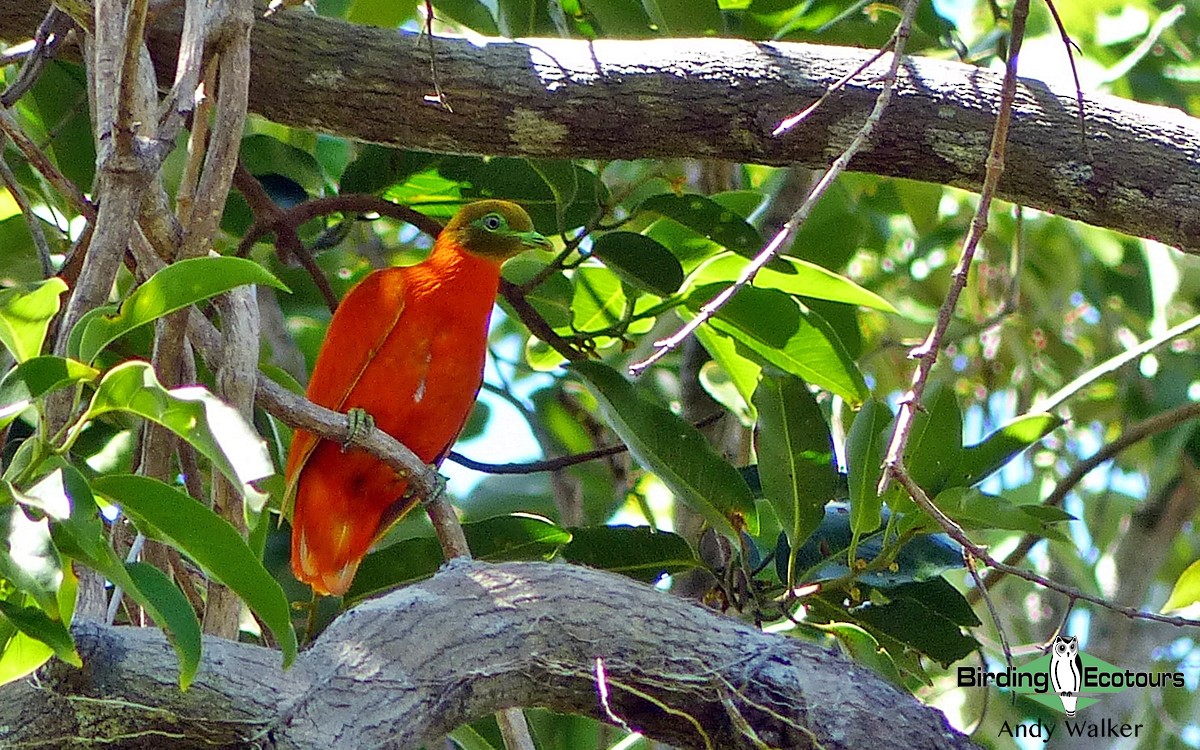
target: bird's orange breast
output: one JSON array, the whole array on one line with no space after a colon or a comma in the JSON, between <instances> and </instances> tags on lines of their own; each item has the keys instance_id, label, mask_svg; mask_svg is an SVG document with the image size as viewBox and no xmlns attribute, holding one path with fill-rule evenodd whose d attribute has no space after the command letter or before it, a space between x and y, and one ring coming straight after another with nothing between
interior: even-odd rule
<instances>
[{"instance_id":1,"label":"bird's orange breast","mask_svg":"<svg viewBox=\"0 0 1200 750\"><path fill-rule=\"evenodd\" d=\"M426 463L439 463L457 437L471 409L482 381L488 325L499 279L499 264L437 245L429 260L415 267L377 270L348 293L332 320L307 392L311 401L341 412L360 407L372 416L377 426L404 444ZM295 484L291 564L296 575L320 593L344 594L363 556L387 527L409 510L414 502L406 496L407 483L374 457L297 431L288 459L289 485Z\"/></svg>"}]
</instances>

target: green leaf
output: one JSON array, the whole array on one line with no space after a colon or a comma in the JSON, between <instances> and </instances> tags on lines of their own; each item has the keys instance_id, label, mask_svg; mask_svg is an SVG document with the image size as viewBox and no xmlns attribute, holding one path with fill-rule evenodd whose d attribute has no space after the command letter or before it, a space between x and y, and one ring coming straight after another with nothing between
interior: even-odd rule
<instances>
[{"instance_id":1,"label":"green leaf","mask_svg":"<svg viewBox=\"0 0 1200 750\"><path fill-rule=\"evenodd\" d=\"M123 588L127 596L137 603L164 632L176 651L180 666L180 683L183 688L192 679L194 659L188 627L177 633L174 629L178 615L174 613L169 617L160 610L160 599L171 600L167 596L150 597L143 592L123 562L108 543L104 525L87 481L79 471L68 465L54 471L42 484L53 478L70 502L70 517L55 520L51 527L52 537L59 550L100 573L114 585Z\"/></svg>"},{"instance_id":2,"label":"green leaf","mask_svg":"<svg viewBox=\"0 0 1200 750\"><path fill-rule=\"evenodd\" d=\"M783 257L773 264L758 271L753 280L753 286L765 289L775 289L800 296L865 307L891 313L897 313L896 309L887 301L845 277L805 260ZM715 283L728 283L736 281L749 261L742 256L728 253L714 257L697 268L687 280L688 289Z\"/></svg>"},{"instance_id":3,"label":"green leaf","mask_svg":"<svg viewBox=\"0 0 1200 750\"><path fill-rule=\"evenodd\" d=\"M638 233L623 231L612 231L594 238L591 252L628 283L660 296L667 296L677 291L683 283L684 273L681 264L669 250L656 240Z\"/></svg>"},{"instance_id":4,"label":"green leaf","mask_svg":"<svg viewBox=\"0 0 1200 750\"><path fill-rule=\"evenodd\" d=\"M869 398L855 417L846 438L846 454L851 514L851 527L856 536L878 529L882 521L882 499L876 492L882 473L882 465L887 437L886 431L894 416L885 404Z\"/></svg>"},{"instance_id":5,"label":"green leaf","mask_svg":"<svg viewBox=\"0 0 1200 750\"><path fill-rule=\"evenodd\" d=\"M942 491L933 500L938 507L968 530L988 530L997 529L1023 532L1065 542L1070 538L1055 525L1074 518L1062 509L1036 505L1018 505L1004 497L985 494L977 489L954 486ZM931 519L909 521L932 529L934 523Z\"/></svg>"},{"instance_id":6,"label":"green leaf","mask_svg":"<svg viewBox=\"0 0 1200 750\"><path fill-rule=\"evenodd\" d=\"M218 580L237 594L270 629L282 649L285 668L295 657L297 648L296 637L291 624L288 602L280 586L251 551L236 529L209 509L186 494L156 479L133 475L108 475L93 481L93 489L111 500L137 521L154 529Z\"/></svg>"},{"instance_id":7,"label":"green leaf","mask_svg":"<svg viewBox=\"0 0 1200 750\"><path fill-rule=\"evenodd\" d=\"M923 402L925 409L917 410L910 435L907 464L911 477L932 497L944 488L948 479L959 466L962 452L962 416L953 389L939 384L928 393Z\"/></svg>"},{"instance_id":8,"label":"green leaf","mask_svg":"<svg viewBox=\"0 0 1200 750\"><path fill-rule=\"evenodd\" d=\"M700 326L695 333L696 337L712 357L714 363L733 385L749 413L746 418L751 422L757 419L753 404L753 395L758 384L762 367L755 361L741 354L734 340L717 332L708 326ZM716 395L708 382L712 374L707 362L701 371L701 380L710 394L734 413L739 413L739 409Z\"/></svg>"},{"instance_id":9,"label":"green leaf","mask_svg":"<svg viewBox=\"0 0 1200 750\"><path fill-rule=\"evenodd\" d=\"M954 474L953 484L967 486L977 484L1001 468L1015 457L1064 423L1063 419L1055 415L1046 413L1035 413L1020 416L999 428L977 444L963 449L957 470Z\"/></svg>"},{"instance_id":10,"label":"green leaf","mask_svg":"<svg viewBox=\"0 0 1200 750\"><path fill-rule=\"evenodd\" d=\"M682 195L661 194L650 197L639 206L639 211L652 211L668 217L736 253L752 258L764 245L763 239L757 230L733 211L704 196L695 194Z\"/></svg>"},{"instance_id":11,"label":"green leaf","mask_svg":"<svg viewBox=\"0 0 1200 750\"><path fill-rule=\"evenodd\" d=\"M6 373L0 383L0 427L10 423L35 400L55 390L81 382L93 382L99 375L99 371L75 360L46 355L28 359Z\"/></svg>"},{"instance_id":12,"label":"green leaf","mask_svg":"<svg viewBox=\"0 0 1200 750\"><path fill-rule=\"evenodd\" d=\"M75 667L82 667L82 661L76 649L68 628L59 620L53 619L40 608L15 605L11 602L0 599L0 616L11 622L20 632L49 646L57 657Z\"/></svg>"},{"instance_id":13,"label":"green leaf","mask_svg":"<svg viewBox=\"0 0 1200 750\"><path fill-rule=\"evenodd\" d=\"M62 565L57 550L53 544L47 519L31 520L18 504L3 504L5 494L11 499L15 492L8 482L1 482L0 487L0 578L8 581L19 590L31 596L41 609L54 619L61 619L58 604L57 594L63 579Z\"/></svg>"},{"instance_id":14,"label":"green leaf","mask_svg":"<svg viewBox=\"0 0 1200 750\"><path fill-rule=\"evenodd\" d=\"M262 284L288 291L286 287L257 262L237 257L204 257L179 261L158 271L137 288L121 305L118 312L109 307L100 309L104 312L84 316L72 332L70 355L86 363L91 363L104 347L125 333L173 312L243 285Z\"/></svg>"},{"instance_id":15,"label":"green leaf","mask_svg":"<svg viewBox=\"0 0 1200 750\"><path fill-rule=\"evenodd\" d=\"M925 602L915 598L899 597L881 605L869 604L855 611L856 619L926 655L946 668L979 648L978 642L971 636L963 633L959 625Z\"/></svg>"},{"instance_id":16,"label":"green leaf","mask_svg":"<svg viewBox=\"0 0 1200 750\"><path fill-rule=\"evenodd\" d=\"M477 559L492 562L519 560L548 560L572 539L571 533L543 518L525 514L494 517L462 525L473 556ZM444 554L437 540L430 537L417 537L398 542L366 555L346 596L346 601L355 601L369 595L432 576L444 562Z\"/></svg>"},{"instance_id":17,"label":"green leaf","mask_svg":"<svg viewBox=\"0 0 1200 750\"><path fill-rule=\"evenodd\" d=\"M824 506L833 499L837 481L831 434L818 404L805 383L797 378L767 371L753 397L758 415L755 443L760 478L765 498L770 502L793 548L797 548L820 525L825 515ZM795 581L795 573L792 567L784 581Z\"/></svg>"},{"instance_id":18,"label":"green leaf","mask_svg":"<svg viewBox=\"0 0 1200 750\"><path fill-rule=\"evenodd\" d=\"M860 404L869 393L862 375L832 329L818 316L802 308L791 296L775 290L746 287L737 292L717 314L706 323L719 333L732 337L757 359L843 397L853 406ZM686 299L687 310L694 314L723 289L724 285L709 285L693 290ZM688 317L687 311L679 310L681 316Z\"/></svg>"},{"instance_id":19,"label":"green leaf","mask_svg":"<svg viewBox=\"0 0 1200 750\"><path fill-rule=\"evenodd\" d=\"M152 602L165 623L164 630L168 633L178 655L181 689L186 690L198 670L202 648L202 638L201 627L195 611L185 595L174 582L161 571L148 563L134 562L125 564L125 569L143 598Z\"/></svg>"},{"instance_id":20,"label":"green leaf","mask_svg":"<svg viewBox=\"0 0 1200 750\"><path fill-rule=\"evenodd\" d=\"M485 4L479 0L432 0L437 15L443 15L483 35L497 37L501 35L495 20Z\"/></svg>"},{"instance_id":21,"label":"green leaf","mask_svg":"<svg viewBox=\"0 0 1200 750\"><path fill-rule=\"evenodd\" d=\"M584 333L596 332L612 327L620 321L625 310L626 298L619 279L613 272L606 268L597 266L584 266L576 269L573 275L573 295L571 304L572 326L575 330Z\"/></svg>"},{"instance_id":22,"label":"green leaf","mask_svg":"<svg viewBox=\"0 0 1200 750\"><path fill-rule=\"evenodd\" d=\"M654 582L664 574L675 574L701 565L686 540L674 533L659 531L647 526L623 526L571 527L571 541L561 551L562 558L569 562L614 572L647 582Z\"/></svg>"},{"instance_id":23,"label":"green leaf","mask_svg":"<svg viewBox=\"0 0 1200 750\"><path fill-rule=\"evenodd\" d=\"M340 180L339 189L341 193L379 193L392 186L404 183L411 176L428 168L437 160L437 156L427 152L403 150L374 144L363 144L358 147L357 157L345 169Z\"/></svg>"},{"instance_id":24,"label":"green leaf","mask_svg":"<svg viewBox=\"0 0 1200 750\"><path fill-rule=\"evenodd\" d=\"M45 643L20 631L5 618L0 617L0 686L32 674L54 655L54 650ZM9 633L6 639L6 629Z\"/></svg>"},{"instance_id":25,"label":"green leaf","mask_svg":"<svg viewBox=\"0 0 1200 750\"><path fill-rule=\"evenodd\" d=\"M1187 567L1177 580L1167 601L1162 607L1161 612L1165 613L1186 608L1200 601L1200 559Z\"/></svg>"},{"instance_id":26,"label":"green leaf","mask_svg":"<svg viewBox=\"0 0 1200 750\"><path fill-rule=\"evenodd\" d=\"M262 439L237 411L201 387L195 386L167 390L159 383L151 366L145 362L127 361L108 371L100 382L84 417L77 423L76 430L81 429L86 422L106 413L116 411L132 413L159 424L177 434L210 460L237 487L273 473L274 468Z\"/></svg>"},{"instance_id":27,"label":"green leaf","mask_svg":"<svg viewBox=\"0 0 1200 750\"><path fill-rule=\"evenodd\" d=\"M891 655L882 647L877 639L864 628L852 623L840 622L826 623L815 623L811 626L835 637L850 656L857 662L865 665L887 678L897 686L903 686L904 681Z\"/></svg>"},{"instance_id":28,"label":"green leaf","mask_svg":"<svg viewBox=\"0 0 1200 750\"><path fill-rule=\"evenodd\" d=\"M390 0L383 2L376 0L353 0L344 20L351 23L371 25L387 28L395 28L399 26L405 21L413 17L416 9L417 0L405 0L401 2Z\"/></svg>"},{"instance_id":29,"label":"green leaf","mask_svg":"<svg viewBox=\"0 0 1200 750\"><path fill-rule=\"evenodd\" d=\"M652 35L651 22L639 0L579 0L589 16L594 17L604 37L647 37Z\"/></svg>"},{"instance_id":30,"label":"green leaf","mask_svg":"<svg viewBox=\"0 0 1200 750\"><path fill-rule=\"evenodd\" d=\"M55 278L18 287L0 289L0 341L19 363L39 355L51 320L59 311L61 294L68 289L63 279Z\"/></svg>"},{"instance_id":31,"label":"green leaf","mask_svg":"<svg viewBox=\"0 0 1200 750\"><path fill-rule=\"evenodd\" d=\"M757 516L751 492L737 470L718 455L701 433L689 423L652 400L612 368L596 362L578 362L571 365L598 400L604 417L637 460L661 479L677 498L702 515L716 530L734 540L739 540L738 531L744 528L754 534L757 529Z\"/></svg>"}]
</instances>

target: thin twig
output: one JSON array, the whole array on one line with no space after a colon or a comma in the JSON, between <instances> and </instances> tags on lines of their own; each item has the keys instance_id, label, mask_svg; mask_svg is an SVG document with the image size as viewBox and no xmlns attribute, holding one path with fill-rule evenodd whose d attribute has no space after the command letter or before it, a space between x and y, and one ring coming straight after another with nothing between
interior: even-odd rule
<instances>
[{"instance_id":1,"label":"thin twig","mask_svg":"<svg viewBox=\"0 0 1200 750\"><path fill-rule=\"evenodd\" d=\"M70 16L56 6L52 6L35 33L32 48L26 56L23 64L16 77L0 96L0 107L8 108L14 105L37 80L47 60L52 58L57 48L75 24Z\"/></svg>"},{"instance_id":2,"label":"thin twig","mask_svg":"<svg viewBox=\"0 0 1200 750\"><path fill-rule=\"evenodd\" d=\"M909 391L902 400L884 462L884 469L876 493L883 495L892 479L904 472L903 458L916 414L931 371L940 354L942 341L967 280L974 253L988 226L988 217L993 197L1004 169L1004 156L1017 82L1017 63L1030 0L1017 0L1012 10L1012 37L1000 102L979 203L966 238L959 262L953 272L945 300L939 309L937 321L924 342L909 354L918 360Z\"/></svg>"},{"instance_id":3,"label":"thin twig","mask_svg":"<svg viewBox=\"0 0 1200 750\"><path fill-rule=\"evenodd\" d=\"M693 319L672 336L654 343L655 350L650 356L630 366L631 373L638 374L676 348L701 325L708 321L741 289L751 283L756 274L785 247L789 245L813 208L837 176L843 172L850 161L872 136L892 96L905 48L918 5L917 0L907 0L902 17L893 35L891 65L882 82L882 86L872 111L846 149L842 152L812 189L805 200L768 244L743 269L737 280L701 308Z\"/></svg>"},{"instance_id":4,"label":"thin twig","mask_svg":"<svg viewBox=\"0 0 1200 750\"><path fill-rule=\"evenodd\" d=\"M10 193L22 214L36 249L41 267L43 278L48 278L54 274L50 247L43 229L41 220L37 217L22 187L4 160L0 157L0 182ZM0 153L2 153L7 139L4 135L0 133Z\"/></svg>"}]
</instances>

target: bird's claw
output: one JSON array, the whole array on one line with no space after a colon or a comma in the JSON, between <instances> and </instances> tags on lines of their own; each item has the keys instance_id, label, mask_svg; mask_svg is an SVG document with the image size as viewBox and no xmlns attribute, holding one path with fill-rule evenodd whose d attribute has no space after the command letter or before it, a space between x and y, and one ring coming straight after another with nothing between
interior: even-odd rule
<instances>
[{"instance_id":1,"label":"bird's claw","mask_svg":"<svg viewBox=\"0 0 1200 750\"><path fill-rule=\"evenodd\" d=\"M370 433L375 427L374 419L365 409L355 407L348 410L346 415L347 419L348 433L346 439L342 444L342 451L344 452L353 446L355 442Z\"/></svg>"},{"instance_id":2,"label":"bird's claw","mask_svg":"<svg viewBox=\"0 0 1200 750\"><path fill-rule=\"evenodd\" d=\"M447 480L445 476L441 475L436 464L429 464L428 467L431 471L434 477L432 490L421 502L426 505L434 502L445 493L447 486Z\"/></svg>"}]
</instances>

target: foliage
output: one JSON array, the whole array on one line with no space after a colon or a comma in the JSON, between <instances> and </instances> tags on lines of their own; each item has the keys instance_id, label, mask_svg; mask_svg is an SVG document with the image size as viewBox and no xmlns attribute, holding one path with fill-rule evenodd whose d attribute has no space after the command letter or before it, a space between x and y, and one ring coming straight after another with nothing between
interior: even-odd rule
<instances>
[{"instance_id":1,"label":"foliage","mask_svg":"<svg viewBox=\"0 0 1200 750\"><path fill-rule=\"evenodd\" d=\"M701 580L705 602L796 636L829 641L923 697L945 689L948 668L978 651L995 663L1003 658L980 634L960 553L897 484L879 495L882 462L898 401L910 385L909 350L924 338L943 299L976 199L951 188L851 174L841 176L791 246L695 333L698 346L673 352L634 383L624 372L734 280L794 207L785 198L808 174L743 164L707 195L698 186L704 163L564 162L419 153L361 144L252 119L242 142L241 163L281 208L328 195L368 194L443 220L463 203L486 196L519 200L561 252L524 255L504 268L511 290L493 327L488 385L463 451L501 463L522 440L540 457L581 454L620 441L630 453L561 468L554 484L532 466L525 476L453 477L471 548L483 559L557 559L600 567L654 582ZM277 645L286 664L338 607L433 573L442 554L423 518L405 518L363 564L345 603L313 602L286 566L287 528L277 524L289 427L260 411L249 421L214 396L215 376L200 362L194 386L166 388L152 366L156 322L246 284L275 288L288 335L264 337L264 372L314 360L329 315L311 275L261 237L244 259L233 256L252 218L249 201L232 194L211 256L181 261L154 273L121 271L110 301L59 332L67 284L42 277L36 246L19 210L0 191L0 340L8 354L0 387L0 422L7 430L0 494L0 683L27 675L53 657L78 663L69 629L76 602L76 564L96 572L128 598L123 621L137 608L169 634L186 688L200 660L200 583L211 578L234 589L257 619L241 636ZM1086 593L1114 594L1100 566L1139 559L1122 545L1123 529L1159 512L1192 477L1200 449L1194 420L1141 440L1051 506L1043 504L1063 474L1131 424L1198 399L1195 344L1183 338L1109 374L1104 363L1195 313L1196 263L1159 245L1006 205L995 210L904 458L914 478L942 511L991 549L1012 549L1025 534L1035 545L1030 559ZM892 5L817 0L433 0L438 32L585 37L728 36L882 46L896 21ZM1179 16L1162 29L1158 4L1057 2L1079 50L1085 82L1124 96L1200 111L1192 54L1200 20ZM392 217L347 212L324 215L297 228L318 269L339 296L375 265L412 262L429 240ZM91 190L95 157L81 68L56 61L12 111L70 180ZM1004 48L1005 31L984 2L924 3L909 52L989 63ZM1198 599L1197 536L1182 529L1146 576L1141 609L1184 609ZM1024 583L1007 582L992 593L1016 642L1043 643L1066 614L1061 603ZM79 218L10 150L4 156L33 201L58 267L79 233ZM349 21L416 30L424 3L383 0L319 0L317 12ZM148 423L164 427L181 440L173 482L138 475L137 437ZM591 720L538 714L533 726L557 748L605 737ZM138 534L185 557L192 574L160 570L127 554ZM205 501L221 476L246 499L245 536ZM1064 54L1046 8L1036 5L1025 59ZM493 725L484 722L455 734L464 746L497 746ZM1181 725L1195 720L1195 695L1165 707ZM1066 383L1091 370L1103 376L1040 407ZM179 188L183 160L168 159L162 173L171 193ZM1021 704L993 709L988 723L1025 718ZM722 417L722 442L703 423L705 402ZM1021 618L1026 596L1040 596L1041 622ZM1163 657L1169 670L1196 654L1192 646ZM957 720L969 724L980 703L973 695ZM714 535L689 534L698 516Z\"/></svg>"}]
</instances>

